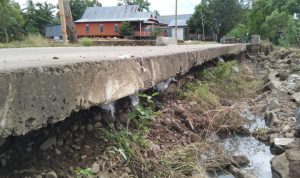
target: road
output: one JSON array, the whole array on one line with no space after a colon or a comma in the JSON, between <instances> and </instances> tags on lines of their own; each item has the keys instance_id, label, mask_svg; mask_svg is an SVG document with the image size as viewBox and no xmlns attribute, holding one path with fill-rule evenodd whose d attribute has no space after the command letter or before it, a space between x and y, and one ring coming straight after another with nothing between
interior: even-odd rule
<instances>
[{"instance_id":1,"label":"road","mask_svg":"<svg viewBox=\"0 0 300 178\"><path fill-rule=\"evenodd\" d=\"M234 46L231 44L207 44L203 45L190 45L168 46L142 46L110 47L64 47L30 48L22 48L0 49L0 71L6 71L6 70L46 66L52 66L70 64L82 62L86 62L108 60L124 59L126 57L132 56L144 58L145 57L168 55L202 50L212 48L222 48L226 46Z\"/></svg>"}]
</instances>

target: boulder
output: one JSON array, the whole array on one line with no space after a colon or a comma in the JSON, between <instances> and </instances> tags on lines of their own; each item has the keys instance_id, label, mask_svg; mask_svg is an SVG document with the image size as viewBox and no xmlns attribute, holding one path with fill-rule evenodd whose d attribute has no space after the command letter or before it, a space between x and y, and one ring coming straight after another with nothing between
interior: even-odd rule
<instances>
[{"instance_id":1,"label":"boulder","mask_svg":"<svg viewBox=\"0 0 300 178\"><path fill-rule=\"evenodd\" d=\"M253 174L247 173L247 172L237 168L231 165L229 168L229 172L236 178L256 178L256 176L252 175Z\"/></svg>"},{"instance_id":2,"label":"boulder","mask_svg":"<svg viewBox=\"0 0 300 178\"><path fill-rule=\"evenodd\" d=\"M55 146L56 144L56 137L51 137L49 138L43 142L40 146L40 150L46 150L52 146Z\"/></svg>"},{"instance_id":3,"label":"boulder","mask_svg":"<svg viewBox=\"0 0 300 178\"><path fill-rule=\"evenodd\" d=\"M45 178L57 178L57 174L53 171L51 171L45 174Z\"/></svg>"},{"instance_id":4,"label":"boulder","mask_svg":"<svg viewBox=\"0 0 300 178\"><path fill-rule=\"evenodd\" d=\"M286 154L284 153L278 156L275 156L271 161L271 165L273 178L290 178L288 177L289 171L289 163L286 157Z\"/></svg>"}]
</instances>

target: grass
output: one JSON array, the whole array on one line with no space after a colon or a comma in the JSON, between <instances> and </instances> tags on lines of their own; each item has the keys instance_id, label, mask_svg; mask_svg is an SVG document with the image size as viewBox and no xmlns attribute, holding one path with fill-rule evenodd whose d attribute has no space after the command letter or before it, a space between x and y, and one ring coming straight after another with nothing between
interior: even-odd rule
<instances>
[{"instance_id":1,"label":"grass","mask_svg":"<svg viewBox=\"0 0 300 178\"><path fill-rule=\"evenodd\" d=\"M16 48L33 47L48 47L63 46L63 44L59 42L55 42L50 40L43 37L39 34L30 34L23 39L25 40L19 41L13 41L9 43L0 43L0 48Z\"/></svg>"},{"instance_id":2,"label":"grass","mask_svg":"<svg viewBox=\"0 0 300 178\"><path fill-rule=\"evenodd\" d=\"M80 45L85 46L93 46L94 44L94 43L93 39L89 38L81 38L80 41Z\"/></svg>"}]
</instances>

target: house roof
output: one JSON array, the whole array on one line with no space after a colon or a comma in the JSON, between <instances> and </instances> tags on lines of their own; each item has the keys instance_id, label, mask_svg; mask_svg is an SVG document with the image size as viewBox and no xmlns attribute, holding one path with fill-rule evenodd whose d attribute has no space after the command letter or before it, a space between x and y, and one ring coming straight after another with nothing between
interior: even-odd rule
<instances>
[{"instance_id":1,"label":"house roof","mask_svg":"<svg viewBox=\"0 0 300 178\"><path fill-rule=\"evenodd\" d=\"M175 26L175 15L168 15L164 16L160 16L158 17L158 21L163 24L166 24L171 27L174 26ZM177 26L187 26L187 22L192 15L193 14L181 14L183 15L178 15Z\"/></svg>"},{"instance_id":2,"label":"house roof","mask_svg":"<svg viewBox=\"0 0 300 178\"><path fill-rule=\"evenodd\" d=\"M157 21L156 15L152 12L142 12L138 5L131 5L127 6L122 6L102 7L87 7L81 19L80 19L74 22L107 22L126 21L140 21L155 20Z\"/></svg>"}]
</instances>

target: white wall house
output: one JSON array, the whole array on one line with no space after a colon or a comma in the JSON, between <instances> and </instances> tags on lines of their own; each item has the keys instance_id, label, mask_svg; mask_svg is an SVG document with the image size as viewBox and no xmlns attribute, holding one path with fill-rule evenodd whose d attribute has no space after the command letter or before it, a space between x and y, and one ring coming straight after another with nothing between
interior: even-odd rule
<instances>
[{"instance_id":1,"label":"white wall house","mask_svg":"<svg viewBox=\"0 0 300 178\"><path fill-rule=\"evenodd\" d=\"M178 15L177 26L177 39L180 40L188 40L188 27L187 22L192 15L193 14L186 14L182 15ZM160 16L158 17L159 23L163 24L167 24L168 25L166 30L168 34L169 37L175 37L175 16L173 15L169 15L167 16Z\"/></svg>"}]
</instances>

